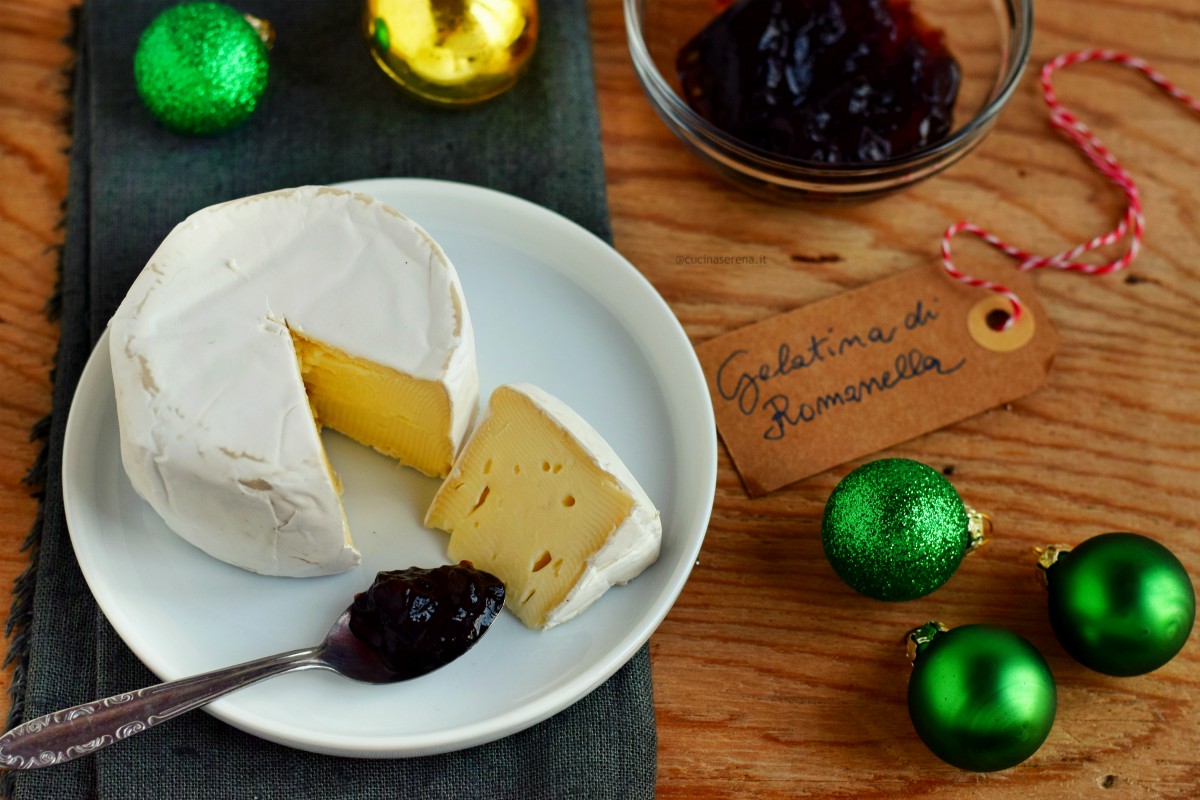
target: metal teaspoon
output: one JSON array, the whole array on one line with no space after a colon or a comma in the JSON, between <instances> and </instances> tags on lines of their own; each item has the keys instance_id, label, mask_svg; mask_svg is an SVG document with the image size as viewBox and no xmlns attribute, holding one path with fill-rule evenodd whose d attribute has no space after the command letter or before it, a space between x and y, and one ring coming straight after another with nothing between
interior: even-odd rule
<instances>
[{"instance_id":1,"label":"metal teaspoon","mask_svg":"<svg viewBox=\"0 0 1200 800\"><path fill-rule=\"evenodd\" d=\"M375 650L350 631L351 606L339 616L322 643L312 647L280 653L235 665L60 710L28 721L0 736L0 767L10 769L36 769L64 763L116 743L156 725L203 706L228 693L280 674L307 669L327 669L362 683L388 684L418 676L393 670L381 659ZM480 612L473 621L476 635L449 653L442 653L440 667L462 655L487 631L500 608Z\"/></svg>"}]
</instances>

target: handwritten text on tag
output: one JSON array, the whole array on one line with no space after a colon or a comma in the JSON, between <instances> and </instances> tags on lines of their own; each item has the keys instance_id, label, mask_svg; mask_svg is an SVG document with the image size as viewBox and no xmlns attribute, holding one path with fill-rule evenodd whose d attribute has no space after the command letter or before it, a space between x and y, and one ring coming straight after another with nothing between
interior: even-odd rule
<instances>
[{"instance_id":1,"label":"handwritten text on tag","mask_svg":"<svg viewBox=\"0 0 1200 800\"><path fill-rule=\"evenodd\" d=\"M935 271L921 267L704 342L696 348L709 383L719 430L750 494L759 495L844 462L861 457L1015 399L1037 388L1047 377L1058 338L1036 301L1027 304L1029 315L1010 330L999 333L987 316L1002 311L1006 300L951 283Z\"/></svg>"}]
</instances>

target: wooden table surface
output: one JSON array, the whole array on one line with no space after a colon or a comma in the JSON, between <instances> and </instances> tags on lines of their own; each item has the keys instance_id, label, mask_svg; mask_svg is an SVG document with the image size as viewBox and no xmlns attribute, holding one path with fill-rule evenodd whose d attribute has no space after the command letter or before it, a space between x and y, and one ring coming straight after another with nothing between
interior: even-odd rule
<instances>
[{"instance_id":1,"label":"wooden table surface","mask_svg":"<svg viewBox=\"0 0 1200 800\"><path fill-rule=\"evenodd\" d=\"M849 467L837 468L760 498L750 500L722 447L715 510L699 562L677 604L651 641L659 738L659 796L666 798L903 797L1200 797L1200 642L1192 641L1175 660L1149 676L1117 679L1090 672L1071 660L1053 638L1029 550L1038 543L1075 542L1111 529L1144 532L1172 547L1193 576L1200 576L1200 153L1200 118L1119 66L1087 65L1061 75L1058 92L1119 156L1142 187L1148 228L1144 250L1128 272L1102 278L1048 271L1037 276L1038 292L1062 339L1048 384L1026 398L886 451L953 471L952 480L967 501L996 517L995 537L946 586L921 601L887 604L857 596L837 579L822 554L819 525L826 497ZM904 194L866 205L823 211L766 205L722 184L681 147L650 110L629 64L619 0L592 0L592 18L609 196L616 246L655 284L696 342L909 267L935 268L940 233L960 217L976 221L1034 252L1055 253L1109 229L1123 211L1121 196L1048 126L1032 68L991 136L968 159ZM60 210L67 182L64 78L69 0L0 0L0 525L0 585L7 590L28 562L20 548L37 510L21 480L36 454L29 427L50 409L50 368L58 330L42 313L55 282ZM928 620L1000 623L1027 637L1047 656L1058 685L1056 725L1041 750L1021 767L981 776L947 767L923 748L906 717L903 635L909 628ZM1200 94L1200 11L1193 0L1040 0L1031 63L1037 67L1059 53L1095 46L1140 54L1191 92ZM751 266L680 264L681 256L745 256L762 256ZM1004 263L985 247L964 240L957 249L965 264Z\"/></svg>"}]
</instances>

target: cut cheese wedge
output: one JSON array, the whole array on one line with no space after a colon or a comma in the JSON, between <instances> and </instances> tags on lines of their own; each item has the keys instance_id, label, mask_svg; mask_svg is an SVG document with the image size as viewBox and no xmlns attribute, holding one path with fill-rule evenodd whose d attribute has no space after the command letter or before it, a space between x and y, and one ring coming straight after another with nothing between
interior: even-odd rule
<instances>
[{"instance_id":1,"label":"cut cheese wedge","mask_svg":"<svg viewBox=\"0 0 1200 800\"><path fill-rule=\"evenodd\" d=\"M529 627L545 629L566 621L581 613L613 585L629 582L657 559L661 544L661 520L651 501L608 444L574 411L536 386L511 383L495 389L486 411L430 506L425 524L449 532L448 557L453 561L469 560L475 567L497 575L506 585L508 608Z\"/></svg>"},{"instance_id":2,"label":"cut cheese wedge","mask_svg":"<svg viewBox=\"0 0 1200 800\"><path fill-rule=\"evenodd\" d=\"M432 476L446 476L478 408L478 381L472 327L457 274L440 247L414 222L374 198L325 187L306 187L250 197L200 210L168 234L134 283L110 323L110 349L124 466L134 488L177 534L213 556L255 572L295 577L341 572L360 562L341 507L339 483L325 456L319 432L325 424Z\"/></svg>"}]
</instances>

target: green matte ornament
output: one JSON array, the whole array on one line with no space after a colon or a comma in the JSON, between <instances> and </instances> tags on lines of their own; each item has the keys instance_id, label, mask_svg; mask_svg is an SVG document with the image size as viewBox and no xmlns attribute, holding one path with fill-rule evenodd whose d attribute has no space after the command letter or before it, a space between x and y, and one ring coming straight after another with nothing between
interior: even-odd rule
<instances>
[{"instance_id":1,"label":"green matte ornament","mask_svg":"<svg viewBox=\"0 0 1200 800\"><path fill-rule=\"evenodd\" d=\"M1153 671L1170 661L1185 645L1195 621L1195 594L1190 578L1178 558L1162 544L1139 534L1118 532L1098 535L1073 548L1061 544L1043 549L1039 560L1047 585L1050 622L1057 638L1070 655L1089 668L1111 676L1133 676Z\"/></svg>"},{"instance_id":2,"label":"green matte ornament","mask_svg":"<svg viewBox=\"0 0 1200 800\"><path fill-rule=\"evenodd\" d=\"M255 110L266 87L269 72L267 50L273 34L267 23L239 12L227 5L215 2L191 2L172 7L158 15L143 32L134 55L134 74L138 92L149 111L166 126L178 132L198 135L219 133L240 124Z\"/></svg>"},{"instance_id":3,"label":"green matte ornament","mask_svg":"<svg viewBox=\"0 0 1200 800\"><path fill-rule=\"evenodd\" d=\"M923 597L941 586L954 574L965 554L983 542L989 525L988 517L967 507L953 486L938 471L918 462L905 459L886 459L866 463L848 474L832 492L824 510L822 534L825 553L837 574L859 593L881 600L900 601Z\"/></svg>"},{"instance_id":4,"label":"green matte ornament","mask_svg":"<svg viewBox=\"0 0 1200 800\"><path fill-rule=\"evenodd\" d=\"M1047 738L1056 715L1057 691L1048 665L1036 648L1025 639L1001 627L989 625L966 625L951 630L933 621L909 633L909 651L914 665L906 693L910 718L919 737L937 757L960 769L981 772L1002 770L1017 765L1032 756Z\"/></svg>"}]
</instances>

